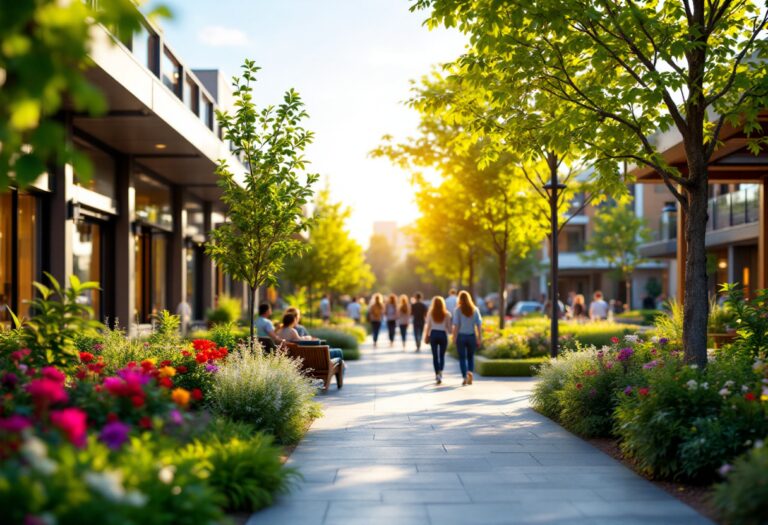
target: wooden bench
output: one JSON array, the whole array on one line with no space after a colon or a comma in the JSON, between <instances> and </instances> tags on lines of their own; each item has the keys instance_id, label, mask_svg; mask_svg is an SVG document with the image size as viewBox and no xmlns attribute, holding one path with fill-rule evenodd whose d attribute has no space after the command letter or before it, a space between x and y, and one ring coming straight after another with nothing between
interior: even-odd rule
<instances>
[{"instance_id":1,"label":"wooden bench","mask_svg":"<svg viewBox=\"0 0 768 525\"><path fill-rule=\"evenodd\" d=\"M277 348L275 342L269 337L258 337L258 340L261 345L263 350L265 354L273 353Z\"/></svg>"},{"instance_id":2,"label":"wooden bench","mask_svg":"<svg viewBox=\"0 0 768 525\"><path fill-rule=\"evenodd\" d=\"M330 359L329 346L302 346L295 343L284 342L282 346L285 350L288 356L300 360L303 368L309 376L323 380L324 384L324 390L328 390L332 379L335 375L338 389L343 387L343 371L344 363L341 359L335 360Z\"/></svg>"}]
</instances>

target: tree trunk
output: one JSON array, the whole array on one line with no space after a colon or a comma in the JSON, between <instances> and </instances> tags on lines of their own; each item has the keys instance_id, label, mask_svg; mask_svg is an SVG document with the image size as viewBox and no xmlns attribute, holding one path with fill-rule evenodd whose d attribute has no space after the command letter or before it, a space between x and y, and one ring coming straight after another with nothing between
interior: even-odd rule
<instances>
[{"instance_id":1,"label":"tree trunk","mask_svg":"<svg viewBox=\"0 0 768 525\"><path fill-rule=\"evenodd\" d=\"M696 182L686 192L688 203L685 227L686 256L685 273L685 291L683 301L683 348L686 361L704 367L707 363L707 351L708 294L706 266L706 251L705 240L708 215L708 195L706 162L701 151L688 152L689 179Z\"/></svg>"},{"instance_id":2,"label":"tree trunk","mask_svg":"<svg viewBox=\"0 0 768 525\"><path fill-rule=\"evenodd\" d=\"M256 286L249 286L248 309L248 313L250 332L249 348L254 349L255 347L255 328L254 324L255 318L255 308Z\"/></svg>"},{"instance_id":3,"label":"tree trunk","mask_svg":"<svg viewBox=\"0 0 768 525\"><path fill-rule=\"evenodd\" d=\"M503 330L505 323L504 309L506 305L506 295L507 273L507 250L502 251L497 253L498 258L499 300L498 298L499 322L499 328Z\"/></svg>"},{"instance_id":4,"label":"tree trunk","mask_svg":"<svg viewBox=\"0 0 768 525\"><path fill-rule=\"evenodd\" d=\"M474 300L475 296L474 293L475 269L474 252L470 247L468 254L468 291Z\"/></svg>"}]
</instances>

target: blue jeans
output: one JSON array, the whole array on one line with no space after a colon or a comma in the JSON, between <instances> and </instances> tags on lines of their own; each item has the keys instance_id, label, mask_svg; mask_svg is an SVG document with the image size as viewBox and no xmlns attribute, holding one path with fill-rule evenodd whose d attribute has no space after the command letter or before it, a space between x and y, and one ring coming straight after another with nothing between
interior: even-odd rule
<instances>
[{"instance_id":1,"label":"blue jeans","mask_svg":"<svg viewBox=\"0 0 768 525\"><path fill-rule=\"evenodd\" d=\"M420 349L422 342L424 325L415 323L413 325L413 331L417 349L418 350Z\"/></svg>"},{"instance_id":2,"label":"blue jeans","mask_svg":"<svg viewBox=\"0 0 768 525\"><path fill-rule=\"evenodd\" d=\"M466 379L468 371L474 372L474 355L477 350L477 340L475 334L457 334L457 348L462 376Z\"/></svg>"},{"instance_id":3,"label":"blue jeans","mask_svg":"<svg viewBox=\"0 0 768 525\"><path fill-rule=\"evenodd\" d=\"M390 343L394 343L396 333L396 329L397 325L396 320L388 320L387 322L388 334Z\"/></svg>"},{"instance_id":4,"label":"blue jeans","mask_svg":"<svg viewBox=\"0 0 768 525\"><path fill-rule=\"evenodd\" d=\"M400 324L399 326L402 342L405 345L408 326L407 324L403 325L404 324Z\"/></svg>"},{"instance_id":5,"label":"blue jeans","mask_svg":"<svg viewBox=\"0 0 768 525\"><path fill-rule=\"evenodd\" d=\"M336 348L330 348L329 351L331 359L338 358L343 360L343 353L342 349Z\"/></svg>"},{"instance_id":6,"label":"blue jeans","mask_svg":"<svg viewBox=\"0 0 768 525\"><path fill-rule=\"evenodd\" d=\"M440 373L443 371L445 364L445 357L448 341L447 335L445 331L435 330L431 330L429 340L432 352L434 369L436 374Z\"/></svg>"},{"instance_id":7,"label":"blue jeans","mask_svg":"<svg viewBox=\"0 0 768 525\"><path fill-rule=\"evenodd\" d=\"M374 343L376 343L378 339L380 329L382 324L381 321L373 321L371 322L372 330L372 334Z\"/></svg>"}]
</instances>

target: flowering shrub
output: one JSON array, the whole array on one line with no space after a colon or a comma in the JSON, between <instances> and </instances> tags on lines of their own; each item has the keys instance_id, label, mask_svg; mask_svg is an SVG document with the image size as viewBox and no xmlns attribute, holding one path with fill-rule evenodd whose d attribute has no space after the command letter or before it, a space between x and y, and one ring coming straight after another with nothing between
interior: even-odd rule
<instances>
[{"instance_id":1,"label":"flowering shrub","mask_svg":"<svg viewBox=\"0 0 768 525\"><path fill-rule=\"evenodd\" d=\"M725 476L725 482L716 487L714 501L715 505L726 522L733 525L756 525L764 522L765 518L768 514L768 447L762 439L755 443L754 447L735 461L733 465L725 464L720 472Z\"/></svg>"},{"instance_id":2,"label":"flowering shrub","mask_svg":"<svg viewBox=\"0 0 768 525\"><path fill-rule=\"evenodd\" d=\"M299 364L282 353L264 355L260 352L251 352L242 346L238 351L232 353L220 366L211 388L209 403L214 412L233 419L250 423L259 430L271 433L282 443L292 442L296 440L309 420L317 415L317 405L312 401L315 391L310 380L302 374Z\"/></svg>"}]
</instances>

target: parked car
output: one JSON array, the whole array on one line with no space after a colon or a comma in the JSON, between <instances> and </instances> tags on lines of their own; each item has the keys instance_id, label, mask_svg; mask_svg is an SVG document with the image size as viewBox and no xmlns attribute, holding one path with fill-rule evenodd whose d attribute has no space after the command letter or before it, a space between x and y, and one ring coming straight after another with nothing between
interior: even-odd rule
<instances>
[{"instance_id":1,"label":"parked car","mask_svg":"<svg viewBox=\"0 0 768 525\"><path fill-rule=\"evenodd\" d=\"M543 310L543 306L541 303L534 301L518 301L513 307L511 311L511 317L516 318L524 317L533 313L541 313Z\"/></svg>"}]
</instances>

